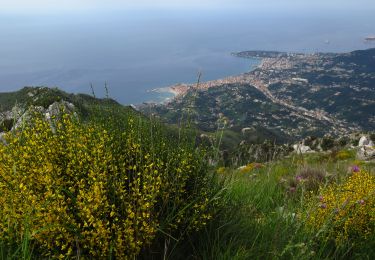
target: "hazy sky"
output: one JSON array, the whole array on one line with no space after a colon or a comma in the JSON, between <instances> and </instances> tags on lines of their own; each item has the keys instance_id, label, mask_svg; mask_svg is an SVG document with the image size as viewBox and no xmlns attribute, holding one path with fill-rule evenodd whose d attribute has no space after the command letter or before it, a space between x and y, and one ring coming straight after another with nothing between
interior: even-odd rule
<instances>
[{"instance_id":1,"label":"hazy sky","mask_svg":"<svg viewBox=\"0 0 375 260\"><path fill-rule=\"evenodd\" d=\"M268 8L272 7L285 8L340 8L375 9L375 0L0 0L0 11L24 11L28 10L41 11L78 10L92 8L96 9L141 8L200 8L204 9L241 8L245 7L252 8Z\"/></svg>"}]
</instances>

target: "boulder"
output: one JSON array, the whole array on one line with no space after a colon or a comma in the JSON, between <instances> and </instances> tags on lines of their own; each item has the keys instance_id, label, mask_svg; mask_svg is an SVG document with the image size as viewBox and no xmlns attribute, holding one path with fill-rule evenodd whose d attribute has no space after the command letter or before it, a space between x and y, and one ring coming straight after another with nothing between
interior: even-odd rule
<instances>
[{"instance_id":1,"label":"boulder","mask_svg":"<svg viewBox=\"0 0 375 260\"><path fill-rule=\"evenodd\" d=\"M61 101L59 102L55 102L52 104L46 109L40 106L33 106L31 107L21 115L16 118L18 118L16 122L12 128L12 130L15 130L19 128L24 124L30 121L31 118L34 112L40 113L44 115L47 120L51 120L52 117L57 117L57 118L63 113L74 114L75 108L75 106L71 103L65 101Z\"/></svg>"},{"instance_id":2,"label":"boulder","mask_svg":"<svg viewBox=\"0 0 375 260\"><path fill-rule=\"evenodd\" d=\"M53 131L55 131L54 125L52 121L54 117L59 118L62 113L66 113L76 115L75 108L74 104L64 101L55 102L46 109L40 106L32 106L25 110L17 105L13 107L11 111L7 111L0 113L0 143L6 144L5 136L5 132L10 131L14 131L22 127L30 122L32 117L35 112L45 116L46 119L48 120Z\"/></svg>"},{"instance_id":3,"label":"boulder","mask_svg":"<svg viewBox=\"0 0 375 260\"><path fill-rule=\"evenodd\" d=\"M14 123L15 122L21 117L22 113L18 108L15 108L11 110L13 111L7 111L0 113L0 129L2 129L2 131L8 131L13 127Z\"/></svg>"},{"instance_id":4,"label":"boulder","mask_svg":"<svg viewBox=\"0 0 375 260\"><path fill-rule=\"evenodd\" d=\"M303 154L311 152L315 152L308 146L306 146L302 144L297 144L293 145L293 147L294 151L298 153L299 154Z\"/></svg>"},{"instance_id":5,"label":"boulder","mask_svg":"<svg viewBox=\"0 0 375 260\"><path fill-rule=\"evenodd\" d=\"M374 146L374 144L368 137L364 136L362 136L359 141L358 146L361 147L366 146L370 147Z\"/></svg>"},{"instance_id":6,"label":"boulder","mask_svg":"<svg viewBox=\"0 0 375 260\"><path fill-rule=\"evenodd\" d=\"M41 113L45 112L44 111L44 108L40 106L34 106L36 107L32 107L21 115L13 126L11 130L13 131L18 129L22 127L23 125L29 123L33 115L34 112Z\"/></svg>"},{"instance_id":7,"label":"boulder","mask_svg":"<svg viewBox=\"0 0 375 260\"><path fill-rule=\"evenodd\" d=\"M359 160L370 161L371 161L375 160L375 148L371 147L373 146L368 146L364 145L366 146L361 146L357 152L357 157Z\"/></svg>"},{"instance_id":8,"label":"boulder","mask_svg":"<svg viewBox=\"0 0 375 260\"><path fill-rule=\"evenodd\" d=\"M58 116L61 115L62 112L69 114L70 114L74 113L75 109L75 106L71 103L65 101L61 101L59 102L55 102L48 107L45 112L47 118L48 120L48 117Z\"/></svg>"},{"instance_id":9,"label":"boulder","mask_svg":"<svg viewBox=\"0 0 375 260\"><path fill-rule=\"evenodd\" d=\"M247 134L245 133L250 132L254 130L254 128L248 127L244 128L242 128L241 131L242 134Z\"/></svg>"}]
</instances>

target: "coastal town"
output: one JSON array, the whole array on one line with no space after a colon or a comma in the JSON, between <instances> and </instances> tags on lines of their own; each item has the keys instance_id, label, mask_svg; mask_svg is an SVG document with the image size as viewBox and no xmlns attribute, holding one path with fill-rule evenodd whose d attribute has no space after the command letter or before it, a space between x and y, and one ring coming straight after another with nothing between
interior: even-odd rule
<instances>
[{"instance_id":1,"label":"coastal town","mask_svg":"<svg viewBox=\"0 0 375 260\"><path fill-rule=\"evenodd\" d=\"M359 131L362 124L369 128L375 124L375 118L373 114L365 118L358 116L357 120L362 120L360 124L353 122L352 118L340 114L340 109L335 109L342 98L351 99L355 97L350 93L367 93L357 98L354 106L375 107L375 96L374 89L369 86L375 82L375 74L370 65L374 62L372 56L368 59L369 64L359 64L364 61L361 53L336 54L332 53L309 53L311 54L259 51L246 51L232 54L240 58L256 58L261 59L259 66L249 72L216 80L191 84L178 84L164 89L174 94L175 98L162 105L171 111L175 105L181 102L188 93L195 92L202 93L214 88L227 88L231 86L245 86L258 90L267 98L268 102L279 106L281 111L293 118L295 122L303 121L309 123L301 123L293 130L286 129L281 126L272 125L288 135L299 134L306 129L309 124L313 126L315 122L329 126L332 134L342 134ZM258 115L253 115L258 125L267 112L258 111ZM275 122L281 116L275 113L272 117ZM326 93L325 98L320 100L322 92ZM266 121L264 127L269 127L270 122ZM240 96L244 93L236 93Z\"/></svg>"}]
</instances>

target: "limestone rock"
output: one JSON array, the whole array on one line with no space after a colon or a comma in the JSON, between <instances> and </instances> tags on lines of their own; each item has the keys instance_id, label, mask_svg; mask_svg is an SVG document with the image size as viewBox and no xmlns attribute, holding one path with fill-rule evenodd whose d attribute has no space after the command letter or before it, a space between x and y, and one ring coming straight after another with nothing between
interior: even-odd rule
<instances>
[{"instance_id":1,"label":"limestone rock","mask_svg":"<svg viewBox=\"0 0 375 260\"><path fill-rule=\"evenodd\" d=\"M75 106L71 103L64 101L60 101L62 102L55 102L49 106L47 110L45 112L47 118L47 114L48 112L48 116L52 117L53 116L57 116L61 115L62 111L64 113L70 114L74 113L75 109Z\"/></svg>"},{"instance_id":2,"label":"limestone rock","mask_svg":"<svg viewBox=\"0 0 375 260\"><path fill-rule=\"evenodd\" d=\"M294 151L298 153L298 154L302 154L314 152L309 146L306 146L302 144L297 144L293 145L293 147Z\"/></svg>"},{"instance_id":3,"label":"limestone rock","mask_svg":"<svg viewBox=\"0 0 375 260\"><path fill-rule=\"evenodd\" d=\"M358 145L359 147L366 146L370 147L374 146L374 144L368 137L364 136L362 136L359 141Z\"/></svg>"},{"instance_id":4,"label":"limestone rock","mask_svg":"<svg viewBox=\"0 0 375 260\"><path fill-rule=\"evenodd\" d=\"M364 146L360 147L357 153L357 157L359 160L370 161L375 160L375 148L374 148L371 146Z\"/></svg>"},{"instance_id":5,"label":"limestone rock","mask_svg":"<svg viewBox=\"0 0 375 260\"><path fill-rule=\"evenodd\" d=\"M11 120L11 127L7 127L10 129L5 129L5 131L10 130L14 131L18 129L31 120L31 118L35 112L39 113L45 116L46 119L50 121L54 117L59 117L62 113L75 114L75 106L71 103L64 101L55 102L46 109L41 106L31 106L29 109L25 110L17 106L13 107L12 111L7 111L0 114L0 126L6 124L7 122L7 126Z\"/></svg>"},{"instance_id":6,"label":"limestone rock","mask_svg":"<svg viewBox=\"0 0 375 260\"><path fill-rule=\"evenodd\" d=\"M243 134L247 134L245 133L250 132L254 130L254 128L250 127L245 127L247 128L242 128L241 133Z\"/></svg>"},{"instance_id":7,"label":"limestone rock","mask_svg":"<svg viewBox=\"0 0 375 260\"><path fill-rule=\"evenodd\" d=\"M30 121L32 117L34 112L41 113L43 113L44 109L43 107L39 106L34 106L36 107L31 107L30 109L25 111L18 119L11 129L12 131L16 130L20 128L25 124Z\"/></svg>"}]
</instances>

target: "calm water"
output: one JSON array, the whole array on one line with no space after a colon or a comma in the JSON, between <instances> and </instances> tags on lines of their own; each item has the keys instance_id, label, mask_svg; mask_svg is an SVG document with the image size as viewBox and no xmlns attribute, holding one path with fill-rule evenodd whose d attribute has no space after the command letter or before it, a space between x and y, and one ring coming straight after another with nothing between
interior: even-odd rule
<instances>
[{"instance_id":1,"label":"calm water","mask_svg":"<svg viewBox=\"0 0 375 260\"><path fill-rule=\"evenodd\" d=\"M257 64L257 60L249 60L232 57L230 53L234 51L257 50L302 51L306 52L323 51L331 51L340 52L375 47L374 44L364 42L364 37L375 34L375 15L371 12L348 11L342 10L336 13L320 11L314 12L301 11L280 14L273 10L260 12L253 11L171 12L123 11L45 15L0 14L0 92L15 90L27 85L57 86L69 92L81 92L90 93L90 82L94 85L97 95L103 95L105 82L109 84L110 95L122 103L127 104L160 99L158 94L146 92L148 90L183 82L190 83L195 82L199 71L203 72L203 80L215 79L247 71Z\"/></svg>"}]
</instances>

